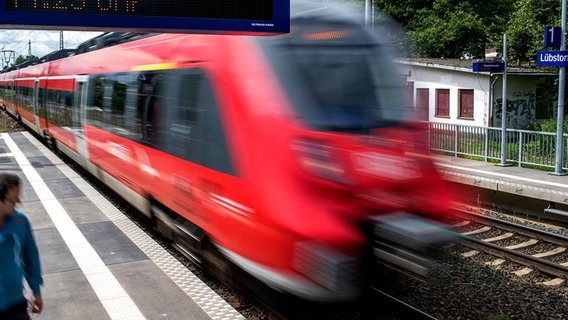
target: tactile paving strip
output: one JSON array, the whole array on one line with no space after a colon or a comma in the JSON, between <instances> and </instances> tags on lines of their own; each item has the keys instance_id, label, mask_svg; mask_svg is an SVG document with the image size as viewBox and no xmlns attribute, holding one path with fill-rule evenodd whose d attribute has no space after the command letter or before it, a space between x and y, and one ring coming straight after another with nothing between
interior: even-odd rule
<instances>
[{"instance_id":1,"label":"tactile paving strip","mask_svg":"<svg viewBox=\"0 0 568 320\"><path fill-rule=\"evenodd\" d=\"M28 139L60 169L112 222L132 241L190 297L194 301L214 320L245 319L240 313L232 307L177 260L124 215L104 197L53 154L42 144L28 133L24 133Z\"/></svg>"}]
</instances>

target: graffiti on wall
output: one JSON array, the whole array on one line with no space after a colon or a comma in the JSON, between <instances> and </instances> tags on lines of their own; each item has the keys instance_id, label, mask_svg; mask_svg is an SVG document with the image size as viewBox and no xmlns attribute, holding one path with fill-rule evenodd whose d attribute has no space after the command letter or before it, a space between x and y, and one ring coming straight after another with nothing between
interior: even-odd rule
<instances>
[{"instance_id":1,"label":"graffiti on wall","mask_svg":"<svg viewBox=\"0 0 568 320\"><path fill-rule=\"evenodd\" d=\"M507 100L506 117L506 124L507 128L520 129L525 129L527 128L536 121L535 115L536 109L536 94L533 92L525 92L523 93L515 93L509 96ZM494 127L500 127L502 123L501 121L502 115L502 98L494 100L493 108L492 123Z\"/></svg>"}]
</instances>

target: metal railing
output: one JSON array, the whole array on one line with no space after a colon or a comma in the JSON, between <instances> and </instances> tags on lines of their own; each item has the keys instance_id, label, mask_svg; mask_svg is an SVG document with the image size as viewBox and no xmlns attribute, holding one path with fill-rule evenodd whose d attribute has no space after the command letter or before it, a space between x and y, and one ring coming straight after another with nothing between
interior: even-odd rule
<instances>
[{"instance_id":1,"label":"metal railing","mask_svg":"<svg viewBox=\"0 0 568 320\"><path fill-rule=\"evenodd\" d=\"M429 122L427 126L430 150L434 152L459 156L466 156L486 161L501 160L501 128L470 126ZM506 137L507 149L506 159L508 163L515 163L519 166L528 165L550 168L555 168L556 133L524 130L507 129ZM565 146L563 158L563 169L568 170L567 158L568 142L568 134L563 134L563 142Z\"/></svg>"}]
</instances>

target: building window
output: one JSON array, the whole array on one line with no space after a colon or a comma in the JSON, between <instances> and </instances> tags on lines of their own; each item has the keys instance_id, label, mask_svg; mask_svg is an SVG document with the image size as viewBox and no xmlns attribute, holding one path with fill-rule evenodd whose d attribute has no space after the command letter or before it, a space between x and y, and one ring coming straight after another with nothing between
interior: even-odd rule
<instances>
[{"instance_id":1,"label":"building window","mask_svg":"<svg viewBox=\"0 0 568 320\"><path fill-rule=\"evenodd\" d=\"M429 89L427 88L417 88L416 91L416 110L418 117L419 121L420 120L428 121L430 119L428 118L429 112Z\"/></svg>"},{"instance_id":2,"label":"building window","mask_svg":"<svg viewBox=\"0 0 568 320\"><path fill-rule=\"evenodd\" d=\"M554 115L554 110L557 105L557 99L555 99L555 95L557 92L557 86L554 85L554 79L551 77L543 77L537 81L536 87L535 116L536 119L551 119ZM529 97L529 105L531 99Z\"/></svg>"},{"instance_id":3,"label":"building window","mask_svg":"<svg viewBox=\"0 0 568 320\"><path fill-rule=\"evenodd\" d=\"M436 114L434 114L438 117L449 117L449 94L450 90L448 89L436 89Z\"/></svg>"},{"instance_id":4,"label":"building window","mask_svg":"<svg viewBox=\"0 0 568 320\"><path fill-rule=\"evenodd\" d=\"M468 89L460 89L459 92L459 117L462 118L473 119L474 115L474 90Z\"/></svg>"}]
</instances>

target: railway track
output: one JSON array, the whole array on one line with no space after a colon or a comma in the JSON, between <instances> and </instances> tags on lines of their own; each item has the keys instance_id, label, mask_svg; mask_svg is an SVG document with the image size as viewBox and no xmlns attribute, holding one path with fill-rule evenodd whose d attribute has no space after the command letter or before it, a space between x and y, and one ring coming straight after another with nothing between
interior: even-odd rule
<instances>
[{"instance_id":1,"label":"railway track","mask_svg":"<svg viewBox=\"0 0 568 320\"><path fill-rule=\"evenodd\" d=\"M392 309L397 310L397 317L401 319L429 320L436 320L437 318L423 311L416 307L401 300L378 288L372 287L371 288L374 292L374 294L380 297L388 303Z\"/></svg>"},{"instance_id":2,"label":"railway track","mask_svg":"<svg viewBox=\"0 0 568 320\"><path fill-rule=\"evenodd\" d=\"M522 225L509 222L459 209L455 216L461 220L453 224L453 229L462 236L462 244L472 250L461 253L465 257L473 257L482 252L493 256L496 258L486 263L497 268L507 262L512 262L522 267L510 272L521 277L536 271L547 275L552 279L540 283L547 285L559 285L565 282L568 277L568 237Z\"/></svg>"}]
</instances>

